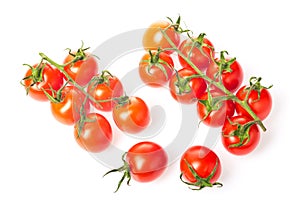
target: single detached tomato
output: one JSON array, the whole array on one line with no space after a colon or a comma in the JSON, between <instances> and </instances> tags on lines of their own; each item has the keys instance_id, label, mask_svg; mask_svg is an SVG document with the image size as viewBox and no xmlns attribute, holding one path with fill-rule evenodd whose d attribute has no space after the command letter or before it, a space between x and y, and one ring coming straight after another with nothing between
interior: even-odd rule
<instances>
[{"instance_id":1,"label":"single detached tomato","mask_svg":"<svg viewBox=\"0 0 300 200\"><path fill-rule=\"evenodd\" d=\"M167 83L172 75L173 71L174 65L172 58L167 54L163 52L149 51L149 53L146 53L142 58L139 65L139 74L142 81L148 85L154 87L158 87L163 85Z\"/></svg>"},{"instance_id":2,"label":"single detached tomato","mask_svg":"<svg viewBox=\"0 0 300 200\"><path fill-rule=\"evenodd\" d=\"M219 81L221 80L223 84L226 89L233 93L234 92L240 87L243 81L243 72L242 68L238 62L237 63L236 58L225 58L224 53L228 53L226 51L222 51L221 54L221 58L219 59L215 59L215 61L211 62L206 72L206 75L213 80Z\"/></svg>"},{"instance_id":3,"label":"single detached tomato","mask_svg":"<svg viewBox=\"0 0 300 200\"><path fill-rule=\"evenodd\" d=\"M91 101L92 105L97 109L101 111L111 111L115 104L113 98L117 98L123 95L124 92L122 83L120 81L117 77L110 74L104 71L104 72L91 82L88 87L88 93L98 102ZM103 100L103 102L99 101Z\"/></svg>"},{"instance_id":4,"label":"single detached tomato","mask_svg":"<svg viewBox=\"0 0 300 200\"><path fill-rule=\"evenodd\" d=\"M48 101L48 97L45 95L44 91L48 93L51 96L53 96L53 89L55 92L58 90L62 87L64 81L63 78L63 74L56 68L51 67L48 63L39 63L41 64L36 64L32 66L30 66L30 68L26 73L22 83L26 89L26 90L30 97L31 97L36 100L41 101Z\"/></svg>"},{"instance_id":5,"label":"single detached tomato","mask_svg":"<svg viewBox=\"0 0 300 200\"><path fill-rule=\"evenodd\" d=\"M148 107L144 101L141 98L137 97L126 97L125 95L124 99L119 102L119 104L114 107L112 111L113 117L114 120L118 128L123 131L129 133L137 133L143 130L149 125L150 121L150 112Z\"/></svg>"},{"instance_id":6,"label":"single detached tomato","mask_svg":"<svg viewBox=\"0 0 300 200\"><path fill-rule=\"evenodd\" d=\"M226 95L223 94L217 91L209 91L211 92L206 92L198 99L197 108L198 115L202 122L207 125L211 127L219 127L223 125L227 117L232 117L235 111L235 105L233 101L231 100L226 100Z\"/></svg>"},{"instance_id":7,"label":"single detached tomato","mask_svg":"<svg viewBox=\"0 0 300 200\"><path fill-rule=\"evenodd\" d=\"M100 152L104 150L111 144L112 138L112 129L110 124L107 119L103 116L97 113L89 113L84 119L83 121L79 120L76 124L74 128L74 136L79 146L86 150L86 151L96 153Z\"/></svg>"},{"instance_id":8,"label":"single detached tomato","mask_svg":"<svg viewBox=\"0 0 300 200\"><path fill-rule=\"evenodd\" d=\"M136 144L129 149L128 152L124 154L122 159L124 163L124 165L118 169L114 169L106 173L104 176L112 172L118 171L120 172L124 171L124 174L117 187L116 192L118 190L125 178L128 178L127 185L132 178L139 182L149 182L154 180L161 176L165 170L167 166L168 162L168 158L167 154L163 148L157 144L152 142L144 141L146 142L141 142Z\"/></svg>"},{"instance_id":9,"label":"single detached tomato","mask_svg":"<svg viewBox=\"0 0 300 200\"><path fill-rule=\"evenodd\" d=\"M169 85L169 89L173 98L179 102L182 103L186 104L190 104L195 103L200 96L206 91L207 86L205 81L201 78L197 77L197 73L195 71L185 68L183 68L173 75L170 80Z\"/></svg>"},{"instance_id":10,"label":"single detached tomato","mask_svg":"<svg viewBox=\"0 0 300 200\"><path fill-rule=\"evenodd\" d=\"M204 37L206 35L203 33L198 36L198 38L189 38L185 40L180 44L179 49L183 55L191 61L199 70L204 71L208 68L209 65L213 62L212 59L213 58L215 54L213 45L208 39ZM181 56L178 53L178 56L180 63L183 68L193 69L191 65Z\"/></svg>"},{"instance_id":11,"label":"single detached tomato","mask_svg":"<svg viewBox=\"0 0 300 200\"><path fill-rule=\"evenodd\" d=\"M222 129L222 142L227 151L228 151L233 154L238 155L243 155L247 154L251 152L255 149L259 142L260 138L260 133L258 128L256 124L251 120L253 119L243 116L236 116L226 119L226 120Z\"/></svg>"},{"instance_id":12,"label":"single detached tomato","mask_svg":"<svg viewBox=\"0 0 300 200\"><path fill-rule=\"evenodd\" d=\"M89 101L85 101L86 98L85 95L76 88L72 86L65 86L61 92L61 93L56 101L57 102L51 102L51 111L56 120L57 120L63 124L68 125L72 125L80 119L81 114L88 114L90 110L90 106Z\"/></svg>"},{"instance_id":13,"label":"single detached tomato","mask_svg":"<svg viewBox=\"0 0 300 200\"><path fill-rule=\"evenodd\" d=\"M219 178L221 174L221 164L219 159L217 155L213 151L206 147L202 146L192 146L184 152L181 158L180 163L181 176L180 177L183 182L191 186L195 186L199 190L205 187L211 187L215 185L223 186L221 183L216 182Z\"/></svg>"},{"instance_id":14,"label":"single detached tomato","mask_svg":"<svg viewBox=\"0 0 300 200\"><path fill-rule=\"evenodd\" d=\"M83 86L87 85L92 78L98 73L98 65L96 60L94 56L93 56L88 53L80 52L80 53L85 55L85 57L83 60L79 60L74 63L65 66L64 69L73 80L81 86ZM69 63L70 62L75 59L76 55L76 53L71 53L65 58L64 63L65 64ZM65 76L66 80L68 79Z\"/></svg>"},{"instance_id":15,"label":"single detached tomato","mask_svg":"<svg viewBox=\"0 0 300 200\"><path fill-rule=\"evenodd\" d=\"M167 48L172 48L172 47L162 33L163 30L166 34L175 45L176 46L178 46L180 42L180 35L176 31L172 25L171 22L165 21L157 21L150 25L146 30L143 36L143 41L142 39L144 49L147 51L150 50L156 50L159 48L163 50ZM167 50L166 53L171 53L174 51L170 50Z\"/></svg>"},{"instance_id":16,"label":"single detached tomato","mask_svg":"<svg viewBox=\"0 0 300 200\"><path fill-rule=\"evenodd\" d=\"M271 86L268 88L261 86L260 82L261 78L259 78L253 77L255 78L251 78L249 87L245 86L241 87L238 91L236 95L239 99L243 101L247 98L247 102L252 111L261 119L259 120L263 120L270 114L272 107L272 99L271 95L268 90ZM236 106L236 110L239 115L243 115L252 118L250 114L239 104L237 102Z\"/></svg>"}]
</instances>

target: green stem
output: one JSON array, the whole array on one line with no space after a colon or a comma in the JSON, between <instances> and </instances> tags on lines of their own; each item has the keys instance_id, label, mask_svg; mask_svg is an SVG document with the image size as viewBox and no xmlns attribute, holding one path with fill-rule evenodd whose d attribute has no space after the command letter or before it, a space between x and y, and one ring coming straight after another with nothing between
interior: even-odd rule
<instances>
[{"instance_id":1,"label":"green stem","mask_svg":"<svg viewBox=\"0 0 300 200\"><path fill-rule=\"evenodd\" d=\"M213 80L207 76L199 69L194 65L194 63L179 50L169 37L162 29L161 31L162 33L165 38L171 46L178 54L181 57L199 74L199 76L211 84L212 84L222 91L223 92L228 96L228 99L232 100L241 105L250 115L254 120L258 122L258 125L263 129L261 130L265 131L267 130L263 123L262 122L258 117L252 110L249 106L247 102L242 101L238 99L235 95L225 88L223 84L219 82L217 82Z\"/></svg>"}]
</instances>

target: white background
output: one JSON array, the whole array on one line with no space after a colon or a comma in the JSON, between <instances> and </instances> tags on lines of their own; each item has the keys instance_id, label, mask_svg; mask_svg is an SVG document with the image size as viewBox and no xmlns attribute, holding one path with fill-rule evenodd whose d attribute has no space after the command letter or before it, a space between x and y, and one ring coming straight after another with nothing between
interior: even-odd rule
<instances>
[{"instance_id":1,"label":"white background","mask_svg":"<svg viewBox=\"0 0 300 200\"><path fill-rule=\"evenodd\" d=\"M0 199L101 199L105 198L112 199L149 199L166 197L170 198L175 197L189 199L243 199L284 197L298 195L299 163L298 148L300 140L297 114L299 113L298 93L299 67L299 13L297 1L288 0L282 1L275 0L271 1L201 1L175 1L87 1L56 1L11 0L2 2L0 8L0 37L1 73L0 84L1 90L0 111L1 115L0 160ZM221 188L207 188L202 191L191 191L179 181L178 161L174 163L158 181L142 184L133 180L130 187L124 185L117 194L112 193L121 174L101 178L108 169L78 147L73 138L72 128L61 125L52 118L48 104L37 102L26 96L24 90L19 83L26 70L22 63L34 64L39 61L38 52L43 52L58 60L64 59L66 47L77 48L82 40L89 46L95 47L114 35L137 28L144 28L154 21L164 19L167 15L175 19L180 13L186 25L196 33L205 32L218 50L228 50L230 54L236 57L244 68L246 79L253 75L262 76L266 85L275 84L271 91L274 101L274 106L270 117L265 121L268 131L263 134L258 149L247 157L236 157L226 153L220 142L214 147L222 162L223 170L220 180L225 186Z\"/></svg>"}]
</instances>

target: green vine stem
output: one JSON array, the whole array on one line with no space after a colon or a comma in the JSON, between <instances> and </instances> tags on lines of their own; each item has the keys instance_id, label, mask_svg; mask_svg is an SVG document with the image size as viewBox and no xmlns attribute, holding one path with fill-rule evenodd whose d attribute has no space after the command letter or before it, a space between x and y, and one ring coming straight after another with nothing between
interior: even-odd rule
<instances>
[{"instance_id":1,"label":"green vine stem","mask_svg":"<svg viewBox=\"0 0 300 200\"><path fill-rule=\"evenodd\" d=\"M191 60L182 53L172 41L169 37L165 32L166 31L162 30L161 31L163 35L171 46L172 46L173 50L177 52L179 56L183 58L199 75L199 77L204 79L205 80L210 84L212 84L222 91L227 95L228 99L232 100L239 104L250 114L254 121L256 121L263 131L266 131L267 129L259 118L252 110L248 104L246 98L243 102L239 99L232 93L223 86L222 83L218 82L215 81L210 78L204 74L201 70L197 68Z\"/></svg>"}]
</instances>

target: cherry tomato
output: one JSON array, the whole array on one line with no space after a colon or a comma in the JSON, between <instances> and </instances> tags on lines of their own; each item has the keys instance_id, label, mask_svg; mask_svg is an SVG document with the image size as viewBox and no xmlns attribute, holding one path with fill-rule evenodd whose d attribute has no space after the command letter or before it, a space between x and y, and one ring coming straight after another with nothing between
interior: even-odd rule
<instances>
[{"instance_id":1,"label":"cherry tomato","mask_svg":"<svg viewBox=\"0 0 300 200\"><path fill-rule=\"evenodd\" d=\"M206 75L213 80L219 81L221 79L223 84L227 90L228 90L233 93L234 92L240 87L243 81L243 72L242 68L235 58L232 59L223 57L223 59L216 59L215 62L211 62L206 72ZM217 74L221 71L221 77Z\"/></svg>"},{"instance_id":2,"label":"cherry tomato","mask_svg":"<svg viewBox=\"0 0 300 200\"><path fill-rule=\"evenodd\" d=\"M151 52L145 54L142 58L139 65L139 74L142 81L148 85L154 87L158 87L163 85L167 83L169 80L173 72L174 64L172 58L167 54L163 52L153 52L149 51Z\"/></svg>"},{"instance_id":3,"label":"cherry tomato","mask_svg":"<svg viewBox=\"0 0 300 200\"><path fill-rule=\"evenodd\" d=\"M263 120L270 114L272 107L272 98L267 88L249 89L249 87L243 86L238 91L236 95L239 99L243 101L247 97L247 93L250 91L247 102L250 107L255 114L261 119L259 120ZM252 118L248 112L240 105L237 102L236 106L236 110L239 115L243 115Z\"/></svg>"},{"instance_id":4,"label":"cherry tomato","mask_svg":"<svg viewBox=\"0 0 300 200\"><path fill-rule=\"evenodd\" d=\"M144 101L141 98L137 97L125 97L123 102L121 102L113 108L112 112L113 116L113 118L118 128L123 131L129 133L137 133L143 130L149 125L150 119L150 112L148 107Z\"/></svg>"},{"instance_id":5,"label":"cherry tomato","mask_svg":"<svg viewBox=\"0 0 300 200\"><path fill-rule=\"evenodd\" d=\"M92 105L97 109L101 111L111 111L115 104L112 98L116 98L122 96L124 92L123 90L123 86L119 79L115 76L109 75L111 74L105 74L105 73L101 75L97 79L89 84L88 88L88 92L96 101L107 100L111 99L110 101L100 102L96 103L96 102L91 101Z\"/></svg>"},{"instance_id":6,"label":"cherry tomato","mask_svg":"<svg viewBox=\"0 0 300 200\"><path fill-rule=\"evenodd\" d=\"M182 156L180 161L181 179L186 184L195 186L199 189L206 187L212 187L213 185L217 185L222 186L222 184L216 182L219 178L221 174L221 164L219 159L217 155L213 151L206 147L202 146L192 146L184 152ZM187 180L188 181L184 181L184 179Z\"/></svg>"},{"instance_id":7,"label":"cherry tomato","mask_svg":"<svg viewBox=\"0 0 300 200\"><path fill-rule=\"evenodd\" d=\"M205 71L212 62L212 58L215 54L213 49L213 45L208 39L204 37L206 35L204 34L200 34L198 38L189 38L185 40L180 44L179 49L185 57L187 57L199 70L204 71ZM178 56L180 63L183 68L194 69L181 57L178 53Z\"/></svg>"},{"instance_id":8,"label":"cherry tomato","mask_svg":"<svg viewBox=\"0 0 300 200\"><path fill-rule=\"evenodd\" d=\"M59 98L58 102L51 102L51 111L56 120L57 120L63 124L68 125L72 125L79 120L81 115L80 114L81 110L84 112L81 114L88 114L90 109L90 105L88 101L87 100L83 108L82 105L85 99L85 95L73 86L67 86L65 87L64 87ZM81 109L84 108L83 110Z\"/></svg>"},{"instance_id":9,"label":"cherry tomato","mask_svg":"<svg viewBox=\"0 0 300 200\"><path fill-rule=\"evenodd\" d=\"M183 68L171 77L169 84L169 89L173 98L179 102L182 103L186 104L190 104L195 103L200 96L205 92L207 87L206 83L203 79L198 77L193 78L191 77L196 75L198 74L194 71L186 68Z\"/></svg>"},{"instance_id":10,"label":"cherry tomato","mask_svg":"<svg viewBox=\"0 0 300 200\"><path fill-rule=\"evenodd\" d=\"M245 155L251 152L255 149L259 142L260 138L260 133L258 128L256 124L252 123L251 124L252 119L244 116L236 116L226 119L226 120L222 129L222 142L227 151L228 151L233 154L238 155Z\"/></svg>"},{"instance_id":11,"label":"cherry tomato","mask_svg":"<svg viewBox=\"0 0 300 200\"><path fill-rule=\"evenodd\" d=\"M197 105L197 109L198 115L202 122L207 125L211 127L219 127L223 125L225 121L226 117L232 117L235 111L235 105L233 101L229 100L224 100L225 95L217 91L210 91L210 93L206 92L200 97L198 102Z\"/></svg>"},{"instance_id":12,"label":"cherry tomato","mask_svg":"<svg viewBox=\"0 0 300 200\"><path fill-rule=\"evenodd\" d=\"M143 36L143 46L145 50L156 50L159 48L163 50L166 48L172 48L172 47L166 39L162 33L162 31L166 31L165 32L170 39L175 45L176 46L178 46L180 42L180 36L173 27L170 22L164 21L157 21L150 25L146 30ZM172 53L173 51L171 50L169 50L164 52L168 53Z\"/></svg>"},{"instance_id":13,"label":"cherry tomato","mask_svg":"<svg viewBox=\"0 0 300 200\"><path fill-rule=\"evenodd\" d=\"M48 63L43 63L39 64L34 65L26 72L25 77L23 80L24 87L25 87L30 97L31 97L36 100L41 101L47 101L49 100L45 94L43 90L43 89L51 96L53 96L52 92L52 88L55 91L59 90L62 86L64 81L63 78L63 74L56 68L51 67Z\"/></svg>"},{"instance_id":14,"label":"cherry tomato","mask_svg":"<svg viewBox=\"0 0 300 200\"><path fill-rule=\"evenodd\" d=\"M64 69L69 75L73 80L81 86L83 86L87 85L92 78L93 77L98 73L98 67L97 62L94 56L90 55L89 53L85 53L86 55L85 59L83 60L79 60L72 64L66 65L64 68ZM66 58L65 57L64 64L71 62L76 57L72 56L76 54L75 52L73 55L69 54Z\"/></svg>"},{"instance_id":15,"label":"cherry tomato","mask_svg":"<svg viewBox=\"0 0 300 200\"><path fill-rule=\"evenodd\" d=\"M129 149L127 153L124 154L122 158L124 165L117 169L114 169L106 173L104 176L112 172L124 172L123 176L119 182L118 186L115 192L117 192L125 178L128 178L127 184L129 184L131 177L139 182L149 182L154 180L158 178L162 175L166 168L168 163L168 158L167 154L163 148L157 144L149 141L144 141L146 142L141 142L136 144Z\"/></svg>"},{"instance_id":16,"label":"cherry tomato","mask_svg":"<svg viewBox=\"0 0 300 200\"><path fill-rule=\"evenodd\" d=\"M86 151L96 153L100 152L106 149L110 144L112 140L112 129L109 122L108 121L105 117L97 113L90 113L85 117L84 121L81 121L77 122L74 128L74 136L79 146L86 150Z\"/></svg>"}]
</instances>

